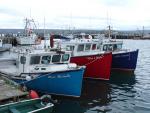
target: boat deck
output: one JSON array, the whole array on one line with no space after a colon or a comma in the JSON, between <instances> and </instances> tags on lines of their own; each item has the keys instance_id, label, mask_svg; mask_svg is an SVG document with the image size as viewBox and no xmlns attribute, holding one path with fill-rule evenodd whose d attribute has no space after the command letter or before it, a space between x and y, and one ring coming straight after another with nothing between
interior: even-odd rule
<instances>
[{"instance_id":1,"label":"boat deck","mask_svg":"<svg viewBox=\"0 0 150 113\"><path fill-rule=\"evenodd\" d=\"M0 104L3 102L8 100L17 101L17 99L22 98L20 97L24 97L29 93L25 92L24 92L20 90L18 85L14 82L5 77L1 76L0 77Z\"/></svg>"}]
</instances>

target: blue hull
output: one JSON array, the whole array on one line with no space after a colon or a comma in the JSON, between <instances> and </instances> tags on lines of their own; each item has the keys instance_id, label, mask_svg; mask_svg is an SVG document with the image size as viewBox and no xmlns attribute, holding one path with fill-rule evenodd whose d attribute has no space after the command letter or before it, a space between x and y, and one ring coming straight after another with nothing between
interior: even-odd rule
<instances>
[{"instance_id":1,"label":"blue hull","mask_svg":"<svg viewBox=\"0 0 150 113\"><path fill-rule=\"evenodd\" d=\"M81 94L82 84L84 69L86 68L80 68L82 69L67 71L63 72L59 72L44 74L39 74L41 75L37 78L30 81L25 81L17 79L12 79L15 81L20 83L24 85L29 89L31 89L35 90L39 92L50 94L62 95L67 96L74 96L79 97Z\"/></svg>"},{"instance_id":2,"label":"blue hull","mask_svg":"<svg viewBox=\"0 0 150 113\"><path fill-rule=\"evenodd\" d=\"M127 52L121 53L113 54L112 59L112 69L114 70L129 71L134 71L136 67L138 55L138 51L140 50L136 49L138 50Z\"/></svg>"}]
</instances>

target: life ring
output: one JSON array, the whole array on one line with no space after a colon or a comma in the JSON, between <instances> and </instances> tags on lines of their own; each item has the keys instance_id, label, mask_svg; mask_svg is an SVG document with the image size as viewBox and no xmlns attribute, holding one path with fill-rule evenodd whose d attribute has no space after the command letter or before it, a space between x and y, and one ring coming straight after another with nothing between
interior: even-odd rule
<instances>
[{"instance_id":1,"label":"life ring","mask_svg":"<svg viewBox=\"0 0 150 113\"><path fill-rule=\"evenodd\" d=\"M44 95L40 98L41 100L41 105L45 106L49 106L52 100L51 97L51 95Z\"/></svg>"}]
</instances>

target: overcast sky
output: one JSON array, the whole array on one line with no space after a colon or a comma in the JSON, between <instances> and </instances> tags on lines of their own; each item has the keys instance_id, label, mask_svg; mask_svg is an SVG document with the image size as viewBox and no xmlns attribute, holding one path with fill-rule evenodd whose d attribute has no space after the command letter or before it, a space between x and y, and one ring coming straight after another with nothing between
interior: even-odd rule
<instances>
[{"instance_id":1,"label":"overcast sky","mask_svg":"<svg viewBox=\"0 0 150 113\"><path fill-rule=\"evenodd\" d=\"M45 28L64 29L70 29L68 28L75 29L106 29L108 25L112 25L113 29L120 30L133 30L142 29L142 26L145 26L145 30L150 28L150 0L0 0L0 28L24 28L24 24L23 20L26 18L30 18L31 17L37 22L38 28L44 28L44 16L45 18Z\"/></svg>"}]
</instances>

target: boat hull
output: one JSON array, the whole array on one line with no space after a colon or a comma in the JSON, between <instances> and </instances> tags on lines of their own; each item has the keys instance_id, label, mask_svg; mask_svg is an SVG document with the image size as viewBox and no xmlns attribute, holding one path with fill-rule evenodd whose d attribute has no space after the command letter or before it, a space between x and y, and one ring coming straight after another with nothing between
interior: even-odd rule
<instances>
[{"instance_id":1,"label":"boat hull","mask_svg":"<svg viewBox=\"0 0 150 113\"><path fill-rule=\"evenodd\" d=\"M53 109L53 105L54 106L52 103L48 103L48 105L43 105L41 104L42 100L37 98L38 99L31 99L18 102L12 103L7 104L3 105L0 106L0 113L51 113Z\"/></svg>"},{"instance_id":2,"label":"boat hull","mask_svg":"<svg viewBox=\"0 0 150 113\"><path fill-rule=\"evenodd\" d=\"M70 62L72 63L76 63L76 64L81 66L83 65L87 66L86 67L84 74L84 78L98 79L105 80L109 80L110 76L111 67L112 57L112 53L103 53L105 54L100 54L85 56L81 56L71 57L71 58Z\"/></svg>"},{"instance_id":3,"label":"boat hull","mask_svg":"<svg viewBox=\"0 0 150 113\"><path fill-rule=\"evenodd\" d=\"M139 50L138 49L134 51L129 51L121 53L113 54L112 59L112 70L115 71L123 71L130 72L134 72L134 71L136 68L137 61L138 55Z\"/></svg>"},{"instance_id":4,"label":"boat hull","mask_svg":"<svg viewBox=\"0 0 150 113\"><path fill-rule=\"evenodd\" d=\"M61 72L57 72L51 73L41 74L36 78L29 81L24 81L20 79L14 78L12 79L15 81L21 83L21 84L26 86L28 89L32 89L42 93L51 94L67 96L72 96L79 97L81 94L82 84L84 69L86 68L79 68L81 69L66 71Z\"/></svg>"}]
</instances>

